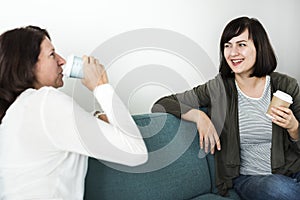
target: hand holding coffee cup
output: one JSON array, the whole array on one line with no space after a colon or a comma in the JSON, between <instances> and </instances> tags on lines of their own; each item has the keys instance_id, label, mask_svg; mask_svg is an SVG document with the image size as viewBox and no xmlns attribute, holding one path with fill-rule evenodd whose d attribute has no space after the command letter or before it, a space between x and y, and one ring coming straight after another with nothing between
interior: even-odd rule
<instances>
[{"instance_id":1,"label":"hand holding coffee cup","mask_svg":"<svg viewBox=\"0 0 300 200\"><path fill-rule=\"evenodd\" d=\"M106 72L103 65L99 63L98 59L95 58L91 56L83 56L83 67L84 77L81 81L88 89L92 91L99 85L105 84L108 83L108 80Z\"/></svg>"},{"instance_id":2,"label":"hand holding coffee cup","mask_svg":"<svg viewBox=\"0 0 300 200\"><path fill-rule=\"evenodd\" d=\"M293 103L293 99L290 95L279 90L277 90L273 95L271 102L269 106L266 114L269 118L274 119L272 116L272 112L271 108L274 107L284 107L289 108L289 106Z\"/></svg>"}]
</instances>

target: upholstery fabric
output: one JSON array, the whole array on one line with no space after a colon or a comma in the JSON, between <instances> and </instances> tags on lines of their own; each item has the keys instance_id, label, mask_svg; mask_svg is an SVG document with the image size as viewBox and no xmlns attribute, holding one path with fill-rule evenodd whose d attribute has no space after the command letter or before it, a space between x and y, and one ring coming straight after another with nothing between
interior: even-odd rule
<instances>
[{"instance_id":1,"label":"upholstery fabric","mask_svg":"<svg viewBox=\"0 0 300 200\"><path fill-rule=\"evenodd\" d=\"M209 157L210 161L210 166L206 157L200 159L198 156L199 148L199 139L196 127L193 123L181 120L170 114L164 113L152 113L133 116L143 136L149 152L149 159L147 163L136 167L129 167L111 163L96 160L90 158L87 176L85 186L85 199L88 200L118 200L132 200L136 199L143 200L152 199L161 200L204 199L228 199L212 193L213 183L210 179L215 177L210 174L215 172L209 168L213 163L213 156Z\"/></svg>"}]
</instances>

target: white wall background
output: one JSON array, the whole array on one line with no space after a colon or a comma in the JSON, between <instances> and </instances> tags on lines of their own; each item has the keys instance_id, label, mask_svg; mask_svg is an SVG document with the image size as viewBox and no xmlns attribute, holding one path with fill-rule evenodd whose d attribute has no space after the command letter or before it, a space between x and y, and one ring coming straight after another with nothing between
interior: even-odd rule
<instances>
[{"instance_id":1,"label":"white wall background","mask_svg":"<svg viewBox=\"0 0 300 200\"><path fill-rule=\"evenodd\" d=\"M21 1L12 0L1 3L0 12L0 32L17 27L31 24L40 26L49 30L56 51L65 57L72 53L77 55L90 54L100 45L111 38L125 32L145 28L154 28L170 30L183 35L195 42L205 51L212 64L209 70L217 74L219 58L219 51L218 46L220 37L224 27L230 20L239 16L246 16L258 18L267 30L278 58L278 66L277 70L289 74L300 81L300 39L299 35L300 31L300 0L294 0L203 0L99 0L71 1L53 0L49 1L41 0L33 0ZM108 75L113 85L117 86L118 78L114 77L116 71L123 70L123 76L126 75L126 69L131 70L139 66L149 64L164 65L172 68L188 81L189 88L205 81L207 77L201 77L201 67L198 74L190 67L188 63L173 54L159 51L139 51L122 57L117 60ZM171 93L176 92L174 88L157 83L149 84L139 86L133 91L129 91L131 99L123 99L133 114L148 112L151 105L158 97ZM90 93L80 85L79 81L67 79L62 90L75 98L77 102L88 110L94 109L93 99Z\"/></svg>"}]
</instances>

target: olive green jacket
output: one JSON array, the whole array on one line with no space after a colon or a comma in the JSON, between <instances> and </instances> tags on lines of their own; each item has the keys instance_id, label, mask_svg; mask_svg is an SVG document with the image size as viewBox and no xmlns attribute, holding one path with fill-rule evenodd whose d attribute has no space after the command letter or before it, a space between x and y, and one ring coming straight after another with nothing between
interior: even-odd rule
<instances>
[{"instance_id":1,"label":"olive green jacket","mask_svg":"<svg viewBox=\"0 0 300 200\"><path fill-rule=\"evenodd\" d=\"M219 73L215 78L186 92L181 93L161 98L153 105L152 112L167 112L179 117L193 108L208 107L208 114L212 121L220 137L221 146L222 150L215 153L216 185L221 195L226 195L227 189L232 188L232 179L239 176L240 162L240 142L238 116L238 96L234 78L223 78ZM271 163L272 173L284 174L288 176L299 171L300 171L300 141L296 142L291 141L287 130L272 123L272 130ZM298 121L300 121L300 98L299 87L296 80L286 75L274 72L270 75L271 87L271 94L277 90L280 90L289 94L293 97L293 103L290 107Z\"/></svg>"}]
</instances>

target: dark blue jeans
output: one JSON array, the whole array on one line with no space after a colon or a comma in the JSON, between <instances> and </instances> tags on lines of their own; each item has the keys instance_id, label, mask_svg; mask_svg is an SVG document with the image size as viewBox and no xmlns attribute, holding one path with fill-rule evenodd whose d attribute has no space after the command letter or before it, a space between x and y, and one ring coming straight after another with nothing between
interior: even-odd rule
<instances>
[{"instance_id":1,"label":"dark blue jeans","mask_svg":"<svg viewBox=\"0 0 300 200\"><path fill-rule=\"evenodd\" d=\"M299 173L294 174L290 177L278 174L264 175L241 175L233 180L233 186L235 190L243 200L300 200L300 171Z\"/></svg>"}]
</instances>

